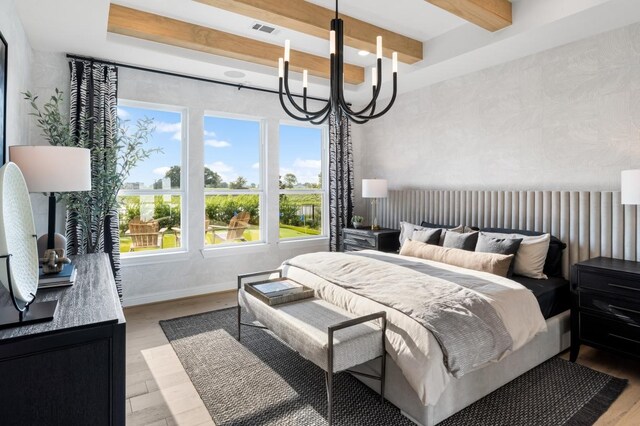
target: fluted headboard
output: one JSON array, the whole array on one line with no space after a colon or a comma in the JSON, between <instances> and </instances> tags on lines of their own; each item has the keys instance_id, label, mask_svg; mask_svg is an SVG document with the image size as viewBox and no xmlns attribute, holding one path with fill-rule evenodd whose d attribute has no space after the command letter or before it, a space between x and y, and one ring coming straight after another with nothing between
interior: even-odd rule
<instances>
[{"instance_id":1,"label":"fluted headboard","mask_svg":"<svg viewBox=\"0 0 640 426\"><path fill-rule=\"evenodd\" d=\"M461 224L482 227L499 227L549 232L567 244L563 260L563 274L568 278L570 265L582 260L601 255L630 260L640 260L640 233L638 213L635 206L620 204L620 192L535 191L463 191L441 190L391 190L387 199L379 200L377 211L379 224L385 227L398 228L400 220L419 224L423 220L435 223L455 225Z\"/></svg>"}]
</instances>

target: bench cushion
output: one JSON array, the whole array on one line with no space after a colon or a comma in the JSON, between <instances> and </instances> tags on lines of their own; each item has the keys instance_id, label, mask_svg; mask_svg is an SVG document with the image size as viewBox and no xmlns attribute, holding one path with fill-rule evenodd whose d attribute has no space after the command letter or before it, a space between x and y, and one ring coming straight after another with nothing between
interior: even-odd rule
<instances>
[{"instance_id":1,"label":"bench cushion","mask_svg":"<svg viewBox=\"0 0 640 426\"><path fill-rule=\"evenodd\" d=\"M328 335L328 327L355 317L356 316L323 300L314 298L272 307L241 290L239 299L242 307L246 309L254 315L258 321L305 358L327 371ZM382 355L381 331L379 321L373 321L336 331L334 335L334 359L333 372L341 371L366 362Z\"/></svg>"}]
</instances>

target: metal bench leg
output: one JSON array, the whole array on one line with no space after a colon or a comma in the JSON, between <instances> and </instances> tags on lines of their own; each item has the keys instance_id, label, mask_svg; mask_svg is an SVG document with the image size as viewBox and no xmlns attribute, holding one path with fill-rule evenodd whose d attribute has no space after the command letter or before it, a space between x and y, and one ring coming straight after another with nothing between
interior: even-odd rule
<instances>
[{"instance_id":1,"label":"metal bench leg","mask_svg":"<svg viewBox=\"0 0 640 426\"><path fill-rule=\"evenodd\" d=\"M332 425L333 410L332 409L332 384L333 374L325 371L325 377L327 393L327 417L328 425Z\"/></svg>"},{"instance_id":2,"label":"metal bench leg","mask_svg":"<svg viewBox=\"0 0 640 426\"><path fill-rule=\"evenodd\" d=\"M381 368L380 391L381 399L381 403L384 403L385 384L386 372L386 350L385 346L386 330L386 316L381 318L382 324L382 349Z\"/></svg>"}]
</instances>

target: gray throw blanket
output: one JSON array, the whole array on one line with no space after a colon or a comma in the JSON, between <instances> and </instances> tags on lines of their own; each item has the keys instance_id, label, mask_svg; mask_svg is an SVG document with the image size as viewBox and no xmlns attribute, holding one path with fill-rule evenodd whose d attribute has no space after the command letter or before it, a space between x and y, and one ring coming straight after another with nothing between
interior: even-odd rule
<instances>
[{"instance_id":1,"label":"gray throw blanket","mask_svg":"<svg viewBox=\"0 0 640 426\"><path fill-rule=\"evenodd\" d=\"M284 263L304 270L316 275L333 284L386 306L397 310L412 318L428 330L437 340L442 350L446 367L454 377L459 377L487 362L499 359L504 352L511 349L513 342L503 322L489 302L472 290L495 285L491 281L409 260L401 257L392 257L370 253L311 253L288 260Z\"/></svg>"}]
</instances>

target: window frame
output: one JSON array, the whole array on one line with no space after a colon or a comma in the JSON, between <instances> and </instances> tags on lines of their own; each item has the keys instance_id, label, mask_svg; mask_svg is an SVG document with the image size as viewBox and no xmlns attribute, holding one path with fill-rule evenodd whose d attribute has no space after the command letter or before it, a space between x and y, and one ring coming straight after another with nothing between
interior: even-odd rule
<instances>
[{"instance_id":1,"label":"window frame","mask_svg":"<svg viewBox=\"0 0 640 426\"><path fill-rule=\"evenodd\" d=\"M180 196L180 227L183 231L181 234L181 246L176 248L166 248L136 252L121 252L122 259L125 261L132 259L136 259L175 254L186 254L189 250L188 214L183 214L187 211L188 205L188 174L184 170L189 167L188 157L189 147L188 128L189 116L188 118L189 111L188 107L158 103L132 100L124 98L117 98L117 107L123 106L125 107L161 111L166 112L179 113L181 118L181 140L180 185L180 189L144 189L140 190L126 189L122 189L118 191L117 197L126 196L144 196L148 195L155 196Z\"/></svg>"},{"instance_id":2,"label":"window frame","mask_svg":"<svg viewBox=\"0 0 640 426\"><path fill-rule=\"evenodd\" d=\"M205 147L204 143L205 119L209 117L219 118L233 120L257 122L259 126L259 149L258 190L253 189L229 189L223 190L204 187L204 178L201 183L204 212L204 217L206 221L206 200L207 196L216 195L258 195L259 207L258 205L259 217L259 239L255 241L249 241L238 243L231 242L216 244L208 244L205 237L203 244L203 250L206 251L214 250L237 249L250 246L263 245L267 243L267 228L270 219L266 217L267 209L267 179L266 175L268 170L266 151L267 129L267 118L244 114L240 114L211 110L204 110L202 117L202 129L203 133L202 146L203 151L202 160L202 170L206 165L206 156L204 152Z\"/></svg>"},{"instance_id":3,"label":"window frame","mask_svg":"<svg viewBox=\"0 0 640 426\"><path fill-rule=\"evenodd\" d=\"M321 128L321 165L322 185L321 189L280 189L278 183L278 213L280 210L279 199L281 194L288 195L298 195L321 194L322 205L321 214L321 233L318 235L287 238L281 239L278 233L278 241L284 243L291 243L305 241L310 241L328 238L329 200L329 193L328 189L329 181L328 177L329 155L329 127L325 124L318 126L310 123L290 120L280 120L278 126L278 147L279 151L278 160L278 175L280 175L281 160L280 153L282 148L280 134L280 127L284 125L293 127L312 128L314 129ZM279 227L280 223L280 216L279 213L276 219Z\"/></svg>"}]
</instances>

